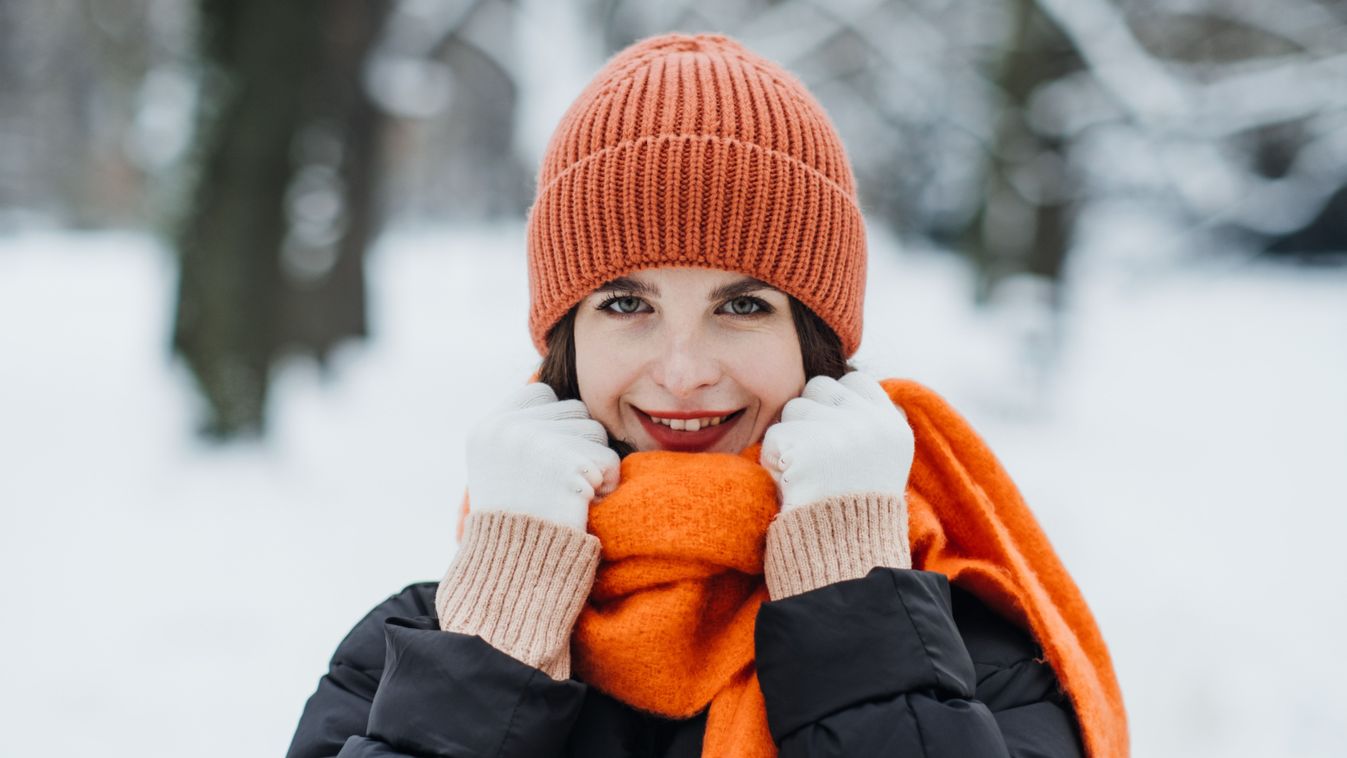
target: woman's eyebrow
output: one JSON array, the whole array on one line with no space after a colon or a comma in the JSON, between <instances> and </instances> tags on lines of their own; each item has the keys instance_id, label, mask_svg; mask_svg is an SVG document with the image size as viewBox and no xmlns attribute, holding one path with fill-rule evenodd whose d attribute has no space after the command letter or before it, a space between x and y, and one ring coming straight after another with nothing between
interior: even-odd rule
<instances>
[{"instance_id":1,"label":"woman's eyebrow","mask_svg":"<svg viewBox=\"0 0 1347 758\"><path fill-rule=\"evenodd\" d=\"M752 277L746 277L713 289L708 295L708 302L720 301L729 299L761 289L780 291L776 287ZM656 286L641 280L625 276L611 280L596 288L595 292L622 292L640 296L659 297L660 293Z\"/></svg>"},{"instance_id":2,"label":"woman's eyebrow","mask_svg":"<svg viewBox=\"0 0 1347 758\"><path fill-rule=\"evenodd\" d=\"M659 297L659 291L657 287L640 280L624 276L609 281L596 288L595 292L621 292L644 296Z\"/></svg>"},{"instance_id":3,"label":"woman's eyebrow","mask_svg":"<svg viewBox=\"0 0 1347 758\"><path fill-rule=\"evenodd\" d=\"M708 295L708 301L718 301L730 299L761 289L766 289L774 291L781 291L775 287L760 280L749 277L718 287Z\"/></svg>"}]
</instances>

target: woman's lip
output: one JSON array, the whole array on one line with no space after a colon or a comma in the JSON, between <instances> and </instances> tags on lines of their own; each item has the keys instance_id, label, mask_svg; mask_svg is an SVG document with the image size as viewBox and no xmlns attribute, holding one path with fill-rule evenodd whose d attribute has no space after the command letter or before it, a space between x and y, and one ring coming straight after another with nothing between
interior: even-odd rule
<instances>
[{"instance_id":1,"label":"woman's lip","mask_svg":"<svg viewBox=\"0 0 1347 758\"><path fill-rule=\"evenodd\" d=\"M729 415L738 411L735 410L707 410L685 411L646 411L638 408L637 410L657 418L686 420L700 418L712 418Z\"/></svg>"},{"instance_id":2,"label":"woman's lip","mask_svg":"<svg viewBox=\"0 0 1347 758\"><path fill-rule=\"evenodd\" d=\"M638 409L637 416L648 434L665 450L685 452L699 452L714 446L744 414L737 411L713 415L724 415L737 414L717 425L704 427L694 432L675 430L668 426L652 420L649 415Z\"/></svg>"}]
</instances>

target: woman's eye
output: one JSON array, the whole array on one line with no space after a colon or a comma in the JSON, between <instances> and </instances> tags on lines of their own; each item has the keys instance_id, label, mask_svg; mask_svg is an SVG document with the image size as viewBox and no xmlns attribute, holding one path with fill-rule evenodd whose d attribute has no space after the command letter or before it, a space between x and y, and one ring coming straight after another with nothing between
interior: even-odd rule
<instances>
[{"instance_id":1,"label":"woman's eye","mask_svg":"<svg viewBox=\"0 0 1347 758\"><path fill-rule=\"evenodd\" d=\"M630 315L638 312L643 301L639 298L634 296L627 296L623 297L614 297L604 302L601 306L601 310L608 310L620 315Z\"/></svg>"},{"instance_id":2,"label":"woman's eye","mask_svg":"<svg viewBox=\"0 0 1347 758\"><path fill-rule=\"evenodd\" d=\"M759 312L768 312L770 311L761 300L752 297L741 296L727 302L727 306L731 315L753 315Z\"/></svg>"}]
</instances>

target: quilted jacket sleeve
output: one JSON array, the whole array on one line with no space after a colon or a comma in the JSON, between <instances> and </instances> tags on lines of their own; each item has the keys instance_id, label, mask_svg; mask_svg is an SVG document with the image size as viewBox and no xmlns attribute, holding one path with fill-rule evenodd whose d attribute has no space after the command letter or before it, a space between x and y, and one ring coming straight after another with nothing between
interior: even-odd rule
<instances>
[{"instance_id":1,"label":"quilted jacket sleeve","mask_svg":"<svg viewBox=\"0 0 1347 758\"><path fill-rule=\"evenodd\" d=\"M592 585L599 549L597 537L518 513L470 514L462 544L435 592L435 608L430 607L431 584L412 585L376 608L340 643L329 669L306 706L290 749L289 758L376 756L534 757L559 754L585 699L586 686L569 678L569 636L579 610Z\"/></svg>"},{"instance_id":2,"label":"quilted jacket sleeve","mask_svg":"<svg viewBox=\"0 0 1347 758\"><path fill-rule=\"evenodd\" d=\"M764 604L757 619L756 636L759 681L764 692L770 728L784 758L839 756L985 756L989 757L1080 756L1083 752L1072 708L1034 640L965 591L952 589L944 574L911 569L904 498L886 493L863 493L826 499L782 514L770 525L766 547L766 579L772 601Z\"/></svg>"},{"instance_id":3,"label":"quilted jacket sleeve","mask_svg":"<svg viewBox=\"0 0 1347 758\"><path fill-rule=\"evenodd\" d=\"M863 578L846 580L764 604L757 619L756 638L759 680L765 697L770 730L783 758L819 758L836 756L1075 757L1084 755L1073 711L1054 674L1031 639L961 590L953 597L946 576L932 572L876 566Z\"/></svg>"},{"instance_id":4,"label":"quilted jacket sleeve","mask_svg":"<svg viewBox=\"0 0 1347 758\"><path fill-rule=\"evenodd\" d=\"M324 676L306 704L287 754L288 758L346 758L382 756L544 756L558 754L584 699L585 685L569 679L559 681L491 646L478 636L441 631L429 605L434 584L413 585L384 601L359 622L339 645Z\"/></svg>"}]
</instances>

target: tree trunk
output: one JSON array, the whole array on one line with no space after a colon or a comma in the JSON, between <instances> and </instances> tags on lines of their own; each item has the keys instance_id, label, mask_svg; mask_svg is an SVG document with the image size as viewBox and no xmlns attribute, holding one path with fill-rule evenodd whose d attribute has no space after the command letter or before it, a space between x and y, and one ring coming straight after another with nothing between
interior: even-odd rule
<instances>
[{"instance_id":1,"label":"tree trunk","mask_svg":"<svg viewBox=\"0 0 1347 758\"><path fill-rule=\"evenodd\" d=\"M390 4L360 0L202 0L200 17L203 76L195 144L196 179L189 210L177 234L180 274L173 348L185 358L209 406L201 431L216 438L263 431L270 369L282 348L291 347L323 359L337 341L366 334L362 254L375 229L374 197L380 117L361 91L361 66Z\"/></svg>"},{"instance_id":2,"label":"tree trunk","mask_svg":"<svg viewBox=\"0 0 1347 758\"><path fill-rule=\"evenodd\" d=\"M1083 68L1083 62L1068 39L1032 0L1015 0L1015 30L996 77L1003 96L1002 110L988 161L982 201L965 234L963 247L979 271L976 299L983 303L1000 280L1020 272L1040 275L1057 285L1069 250L1076 198L1062 140L1036 132L1027 119L1027 108L1036 88Z\"/></svg>"}]
</instances>

